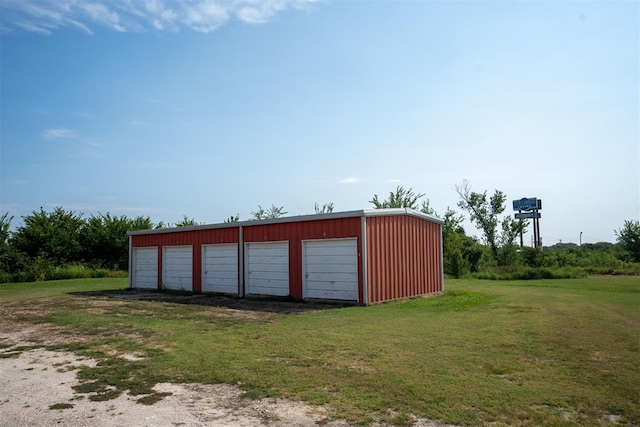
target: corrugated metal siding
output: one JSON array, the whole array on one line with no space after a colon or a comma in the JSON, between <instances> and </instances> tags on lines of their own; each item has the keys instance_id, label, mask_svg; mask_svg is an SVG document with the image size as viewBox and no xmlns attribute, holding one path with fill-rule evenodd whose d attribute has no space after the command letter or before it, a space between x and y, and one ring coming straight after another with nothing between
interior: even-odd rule
<instances>
[{"instance_id":1,"label":"corrugated metal siding","mask_svg":"<svg viewBox=\"0 0 640 427\"><path fill-rule=\"evenodd\" d=\"M132 247L140 247L157 246L160 248L166 246L193 245L193 270L192 275L194 292L201 292L202 281L201 268L202 258L201 249L203 244L232 243L239 243L239 226L232 226L228 228L220 228L204 230L196 230L181 232L135 235L131 235ZM160 249L158 253L158 289L162 289L162 255L163 251Z\"/></svg>"},{"instance_id":2,"label":"corrugated metal siding","mask_svg":"<svg viewBox=\"0 0 640 427\"><path fill-rule=\"evenodd\" d=\"M247 225L243 226L244 242L289 241L289 280L291 297L302 300L302 240L354 237L358 239L358 271L362 272L361 227L361 217L353 217L311 221L290 222L278 224L254 225L256 226ZM359 302L362 302L362 274L359 274L358 280L359 294Z\"/></svg>"},{"instance_id":3,"label":"corrugated metal siding","mask_svg":"<svg viewBox=\"0 0 640 427\"><path fill-rule=\"evenodd\" d=\"M373 216L366 219L367 241L367 259L368 303L371 303L432 293L442 292L440 225L436 223L409 216Z\"/></svg>"}]
</instances>

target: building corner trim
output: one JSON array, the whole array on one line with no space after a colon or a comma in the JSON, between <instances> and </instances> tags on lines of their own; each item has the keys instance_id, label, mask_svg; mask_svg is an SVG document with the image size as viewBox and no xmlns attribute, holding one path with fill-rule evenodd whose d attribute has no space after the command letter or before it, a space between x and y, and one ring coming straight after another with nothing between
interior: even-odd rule
<instances>
[{"instance_id":1,"label":"building corner trim","mask_svg":"<svg viewBox=\"0 0 640 427\"><path fill-rule=\"evenodd\" d=\"M362 215L361 220L361 248L362 280L362 305L369 305L368 288L367 261L367 241L366 237L367 233L366 225L367 217Z\"/></svg>"}]
</instances>

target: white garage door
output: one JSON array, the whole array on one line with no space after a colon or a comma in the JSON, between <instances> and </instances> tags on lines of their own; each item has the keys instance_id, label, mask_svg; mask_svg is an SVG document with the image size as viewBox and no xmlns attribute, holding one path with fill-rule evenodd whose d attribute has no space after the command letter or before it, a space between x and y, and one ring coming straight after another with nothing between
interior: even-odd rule
<instances>
[{"instance_id":1,"label":"white garage door","mask_svg":"<svg viewBox=\"0 0 640 427\"><path fill-rule=\"evenodd\" d=\"M303 273L303 298L315 298L358 301L358 272L357 239L336 239L329 240L305 241L303 249L304 262Z\"/></svg>"},{"instance_id":2,"label":"white garage door","mask_svg":"<svg viewBox=\"0 0 640 427\"><path fill-rule=\"evenodd\" d=\"M203 271L202 292L216 292L232 294L238 295L238 248L237 244L216 244L214 245L203 245L202 250L203 263L202 261Z\"/></svg>"},{"instance_id":3,"label":"white garage door","mask_svg":"<svg viewBox=\"0 0 640 427\"><path fill-rule=\"evenodd\" d=\"M163 248L164 252L163 265L163 284L165 289L192 291L192 246L168 246Z\"/></svg>"},{"instance_id":4,"label":"white garage door","mask_svg":"<svg viewBox=\"0 0 640 427\"><path fill-rule=\"evenodd\" d=\"M245 275L246 289L246 294L263 295L286 296L290 295L289 288L289 253L288 242L273 242L257 243L246 243L246 271Z\"/></svg>"},{"instance_id":5,"label":"white garage door","mask_svg":"<svg viewBox=\"0 0 640 427\"><path fill-rule=\"evenodd\" d=\"M158 247L145 247L143 248L133 248L133 266L132 287L134 288L149 289L158 289Z\"/></svg>"}]
</instances>

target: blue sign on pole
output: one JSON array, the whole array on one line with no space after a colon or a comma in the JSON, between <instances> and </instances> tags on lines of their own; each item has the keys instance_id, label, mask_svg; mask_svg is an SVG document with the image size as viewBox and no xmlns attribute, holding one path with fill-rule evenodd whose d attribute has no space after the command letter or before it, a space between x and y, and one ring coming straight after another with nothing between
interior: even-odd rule
<instances>
[{"instance_id":1,"label":"blue sign on pole","mask_svg":"<svg viewBox=\"0 0 640 427\"><path fill-rule=\"evenodd\" d=\"M527 211L536 209L538 206L538 199L536 198L524 198L517 200L513 200L513 210L519 210L517 211L523 210Z\"/></svg>"},{"instance_id":2,"label":"blue sign on pole","mask_svg":"<svg viewBox=\"0 0 640 427\"><path fill-rule=\"evenodd\" d=\"M537 212L524 212L522 213L515 213L515 219L528 219L541 218L541 213Z\"/></svg>"}]
</instances>

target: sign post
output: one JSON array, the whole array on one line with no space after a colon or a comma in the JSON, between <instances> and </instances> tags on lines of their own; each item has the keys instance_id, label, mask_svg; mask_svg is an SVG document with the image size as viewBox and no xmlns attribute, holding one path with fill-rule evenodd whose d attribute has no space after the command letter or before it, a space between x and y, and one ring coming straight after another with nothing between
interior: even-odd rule
<instances>
[{"instance_id":1,"label":"sign post","mask_svg":"<svg viewBox=\"0 0 640 427\"><path fill-rule=\"evenodd\" d=\"M535 198L524 198L516 200L513 200L513 210L519 212L515 214L515 219L521 220L526 219L532 219L533 223L534 241L534 248L542 247L542 243L540 235L539 222L541 215L539 211L542 209L542 200ZM523 247L523 242L522 229L520 235L520 246Z\"/></svg>"}]
</instances>

